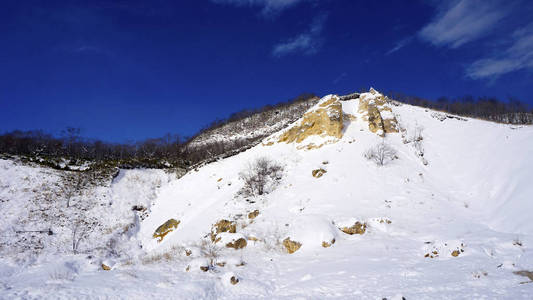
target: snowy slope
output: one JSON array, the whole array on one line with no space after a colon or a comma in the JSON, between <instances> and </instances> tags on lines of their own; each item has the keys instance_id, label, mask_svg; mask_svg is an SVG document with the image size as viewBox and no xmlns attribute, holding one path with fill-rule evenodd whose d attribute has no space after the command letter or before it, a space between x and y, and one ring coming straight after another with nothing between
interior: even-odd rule
<instances>
[{"instance_id":1,"label":"snowy slope","mask_svg":"<svg viewBox=\"0 0 533 300\"><path fill-rule=\"evenodd\" d=\"M194 299L233 298L364 298L413 299L532 298L533 284L521 284L529 279L512 273L525 270L533 271L533 222L528 222L533 209L531 177L533 173L533 127L504 125L478 120L446 117L441 113L407 105L392 106L392 112L404 131L385 135L385 141L397 150L399 158L384 166L378 166L362 156L368 148L382 141L381 137L369 131L368 123L360 115L358 98L342 102L342 112L355 116L356 120L345 118L342 138L317 149L305 150L293 143L261 144L243 153L209 164L178 179L158 171L140 170L122 173L107 190L120 220L135 219L132 231L121 242L122 255L87 259L72 255L51 256L21 269L6 256L0 260L0 298L144 298L148 296ZM238 175L259 157L266 157L284 166L283 176L276 190L262 196L246 197L238 192L244 184ZM222 240L212 245L210 238L213 225L223 219L236 222L236 233L223 233L216 235ZM4 164L2 197L10 197L7 192L15 183L5 182L5 177L25 172L26 167ZM154 231L168 219L180 220L177 229L167 234L161 242L153 238ZM348 235L338 229L352 225L358 221L367 225L365 234ZM411 139L422 128L424 160L420 157ZM293 255L286 252L283 243L286 237L302 245ZM247 239L247 246L239 251L223 246L240 238ZM150 213L131 213L130 206L144 204ZM114 267L111 271L101 271L101 261ZM322 177L312 177L312 170L326 170ZM206 272L200 270L212 260L214 265ZM253 220L247 216L256 209L260 214ZM124 224L106 217L106 224ZM20 201L26 201L23 193L15 192ZM240 281L234 285L230 283L232 276ZM329 137L311 137L314 142ZM332 243L330 247L323 247L323 242Z\"/></svg>"}]
</instances>

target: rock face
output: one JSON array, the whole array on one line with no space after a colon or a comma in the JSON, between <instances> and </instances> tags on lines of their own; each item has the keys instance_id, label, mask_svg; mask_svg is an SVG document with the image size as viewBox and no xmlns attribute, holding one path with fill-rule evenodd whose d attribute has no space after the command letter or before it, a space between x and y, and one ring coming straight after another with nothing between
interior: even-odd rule
<instances>
[{"instance_id":1,"label":"rock face","mask_svg":"<svg viewBox=\"0 0 533 300\"><path fill-rule=\"evenodd\" d=\"M297 251L302 245L302 244L296 241L292 241L289 237L284 240L283 239L283 244L289 254L291 254Z\"/></svg>"},{"instance_id":2,"label":"rock face","mask_svg":"<svg viewBox=\"0 0 533 300\"><path fill-rule=\"evenodd\" d=\"M167 234L178 228L180 221L174 219L170 219L156 229L152 237L158 239L158 242L161 242Z\"/></svg>"},{"instance_id":3,"label":"rock face","mask_svg":"<svg viewBox=\"0 0 533 300\"><path fill-rule=\"evenodd\" d=\"M361 235L365 233L366 231L366 227L367 227L366 223L364 223L356 222L355 224L349 227L346 227L340 228L340 230L347 234L351 235L355 234L359 234Z\"/></svg>"},{"instance_id":4,"label":"rock face","mask_svg":"<svg viewBox=\"0 0 533 300\"><path fill-rule=\"evenodd\" d=\"M325 97L314 107L304 114L302 118L295 124L278 137L277 142L294 143L301 143L308 138L314 136L338 139L342 138L343 132L343 116L342 105L338 96L332 95ZM304 147L308 149L318 148L323 145L310 144ZM266 145L271 145L272 141L265 144Z\"/></svg>"},{"instance_id":5,"label":"rock face","mask_svg":"<svg viewBox=\"0 0 533 300\"><path fill-rule=\"evenodd\" d=\"M369 92L361 94L359 100L359 112L363 117L364 120L368 121L370 131L383 137L388 133L395 133L399 132L399 127L396 119L388 102L388 98L371 88Z\"/></svg>"}]
</instances>

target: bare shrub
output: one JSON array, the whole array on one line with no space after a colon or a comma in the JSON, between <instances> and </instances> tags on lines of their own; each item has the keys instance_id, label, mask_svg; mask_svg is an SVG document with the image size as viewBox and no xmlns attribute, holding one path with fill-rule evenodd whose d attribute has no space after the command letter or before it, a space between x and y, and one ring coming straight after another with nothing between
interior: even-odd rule
<instances>
[{"instance_id":1,"label":"bare shrub","mask_svg":"<svg viewBox=\"0 0 533 300\"><path fill-rule=\"evenodd\" d=\"M63 280L72 281L75 279L75 275L72 271L68 270L61 270L57 269L49 274L49 278L52 280Z\"/></svg>"},{"instance_id":2,"label":"bare shrub","mask_svg":"<svg viewBox=\"0 0 533 300\"><path fill-rule=\"evenodd\" d=\"M374 162L379 166L382 166L397 158L397 151L391 146L383 141L382 142L370 148L364 153L364 157Z\"/></svg>"},{"instance_id":3,"label":"bare shrub","mask_svg":"<svg viewBox=\"0 0 533 300\"><path fill-rule=\"evenodd\" d=\"M279 164L267 158L263 157L264 158L259 158L252 163L250 163L246 169L239 174L239 177L244 181L244 185L241 191L244 195L251 196L262 195L271 192L277 185L282 178L283 174L283 167Z\"/></svg>"},{"instance_id":4,"label":"bare shrub","mask_svg":"<svg viewBox=\"0 0 533 300\"><path fill-rule=\"evenodd\" d=\"M64 195L66 199L66 206L68 209L71 205L71 200L76 197L82 195L84 190L89 187L89 176L85 173L77 171L76 172L72 171L65 174L62 180L62 186L61 190Z\"/></svg>"},{"instance_id":5,"label":"bare shrub","mask_svg":"<svg viewBox=\"0 0 533 300\"><path fill-rule=\"evenodd\" d=\"M415 149L418 156L423 156L424 154L423 141L423 137L422 133L424 129L422 126L416 126L414 130L414 133L412 139L413 145Z\"/></svg>"}]
</instances>

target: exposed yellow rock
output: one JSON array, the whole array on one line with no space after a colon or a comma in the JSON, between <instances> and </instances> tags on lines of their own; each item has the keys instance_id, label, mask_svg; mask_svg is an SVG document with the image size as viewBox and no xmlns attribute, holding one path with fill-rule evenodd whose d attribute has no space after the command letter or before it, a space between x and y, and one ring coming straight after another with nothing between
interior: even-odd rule
<instances>
[{"instance_id":1,"label":"exposed yellow rock","mask_svg":"<svg viewBox=\"0 0 533 300\"><path fill-rule=\"evenodd\" d=\"M351 114L345 113L344 115L344 119L347 120L352 121L356 121L357 119L357 117L356 116Z\"/></svg>"},{"instance_id":2,"label":"exposed yellow rock","mask_svg":"<svg viewBox=\"0 0 533 300\"><path fill-rule=\"evenodd\" d=\"M248 214L248 218L251 219L255 219L259 214L260 213L259 210L255 210L253 211Z\"/></svg>"},{"instance_id":3,"label":"exposed yellow rock","mask_svg":"<svg viewBox=\"0 0 533 300\"><path fill-rule=\"evenodd\" d=\"M460 251L459 250L455 250L450 254L454 257L458 257L460 255Z\"/></svg>"},{"instance_id":4,"label":"exposed yellow rock","mask_svg":"<svg viewBox=\"0 0 533 300\"><path fill-rule=\"evenodd\" d=\"M322 247L326 248L330 247L335 243L335 239L333 239L329 242L323 241L322 243Z\"/></svg>"},{"instance_id":5,"label":"exposed yellow rock","mask_svg":"<svg viewBox=\"0 0 533 300\"><path fill-rule=\"evenodd\" d=\"M216 181L218 182L222 181L223 178L220 178Z\"/></svg>"},{"instance_id":6,"label":"exposed yellow rock","mask_svg":"<svg viewBox=\"0 0 533 300\"><path fill-rule=\"evenodd\" d=\"M379 93L373 89L370 89L370 92L361 94L358 112L362 114L364 120L368 121L369 125L369 130L382 136L388 133L394 133L399 132L398 127L399 129L398 123L392 112L391 108L387 102L388 98Z\"/></svg>"},{"instance_id":7,"label":"exposed yellow rock","mask_svg":"<svg viewBox=\"0 0 533 300\"><path fill-rule=\"evenodd\" d=\"M327 173L327 171L321 168L319 169L313 170L312 172L312 176L316 178L318 178L322 177L323 174Z\"/></svg>"},{"instance_id":8,"label":"exposed yellow rock","mask_svg":"<svg viewBox=\"0 0 533 300\"><path fill-rule=\"evenodd\" d=\"M300 143L310 136L320 136L324 137L329 136L334 137L339 139L342 138L343 122L343 118L342 105L337 96L332 96L331 98L319 104L317 108L305 113L299 123L284 132L278 140L278 142L293 143Z\"/></svg>"},{"instance_id":9,"label":"exposed yellow rock","mask_svg":"<svg viewBox=\"0 0 533 300\"><path fill-rule=\"evenodd\" d=\"M223 232L236 233L236 223L228 220L223 219L223 220L218 221L214 226L216 233L217 234Z\"/></svg>"},{"instance_id":10,"label":"exposed yellow rock","mask_svg":"<svg viewBox=\"0 0 533 300\"><path fill-rule=\"evenodd\" d=\"M106 265L106 264L102 263L101 266L102 269L106 271L112 270L110 269L112 268Z\"/></svg>"},{"instance_id":11,"label":"exposed yellow rock","mask_svg":"<svg viewBox=\"0 0 533 300\"><path fill-rule=\"evenodd\" d=\"M170 219L156 229L152 237L158 239L158 242L161 242L166 235L176 229L180 223L180 220Z\"/></svg>"},{"instance_id":12,"label":"exposed yellow rock","mask_svg":"<svg viewBox=\"0 0 533 300\"><path fill-rule=\"evenodd\" d=\"M242 238L240 238L232 242L226 244L226 247L230 248L234 248L235 250L240 249L241 249L247 246L247 242L246 239Z\"/></svg>"},{"instance_id":13,"label":"exposed yellow rock","mask_svg":"<svg viewBox=\"0 0 533 300\"><path fill-rule=\"evenodd\" d=\"M526 277L531 281L524 282L521 282L521 284L532 282L533 282L533 272L525 270L520 270L522 271L514 271L513 274Z\"/></svg>"},{"instance_id":14,"label":"exposed yellow rock","mask_svg":"<svg viewBox=\"0 0 533 300\"><path fill-rule=\"evenodd\" d=\"M340 230L347 234L353 235L354 234L359 234L361 235L365 233L366 231L366 227L367 227L366 223L362 223L357 221L353 226L340 228Z\"/></svg>"},{"instance_id":15,"label":"exposed yellow rock","mask_svg":"<svg viewBox=\"0 0 533 300\"><path fill-rule=\"evenodd\" d=\"M217 237L217 234L224 232L232 233L236 233L236 223L228 220L222 219L213 225L213 227L212 231L210 235L212 242L216 243L220 241L222 239L219 237Z\"/></svg>"},{"instance_id":16,"label":"exposed yellow rock","mask_svg":"<svg viewBox=\"0 0 533 300\"><path fill-rule=\"evenodd\" d=\"M292 241L289 237L284 240L283 239L283 244L290 255L298 250L299 250L302 245L302 244L296 241Z\"/></svg>"},{"instance_id":17,"label":"exposed yellow rock","mask_svg":"<svg viewBox=\"0 0 533 300\"><path fill-rule=\"evenodd\" d=\"M239 279L234 276L233 275L230 279L230 283L233 285L237 285L235 284L239 283Z\"/></svg>"}]
</instances>

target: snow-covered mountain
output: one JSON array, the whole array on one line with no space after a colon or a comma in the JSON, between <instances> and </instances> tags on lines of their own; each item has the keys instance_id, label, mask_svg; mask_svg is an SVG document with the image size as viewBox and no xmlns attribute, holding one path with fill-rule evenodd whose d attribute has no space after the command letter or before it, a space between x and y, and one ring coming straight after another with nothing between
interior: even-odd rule
<instances>
[{"instance_id":1,"label":"snow-covered mountain","mask_svg":"<svg viewBox=\"0 0 533 300\"><path fill-rule=\"evenodd\" d=\"M533 291L533 223L530 216L533 209L531 178L533 174L533 126L513 126L454 116L393 101L374 90L349 97L325 96L290 125L274 132L251 149L190 171L182 177L159 170L122 170L116 178L97 182L71 197L72 204L67 207L61 183L66 173L5 160L0 162L0 206L5 217L0 222L0 298L146 298L210 299L217 298L347 298L351 299L508 298L531 299ZM37 229L53 230L52 235L19 231ZM73 254L73 242L79 241L77 254Z\"/></svg>"}]
</instances>

